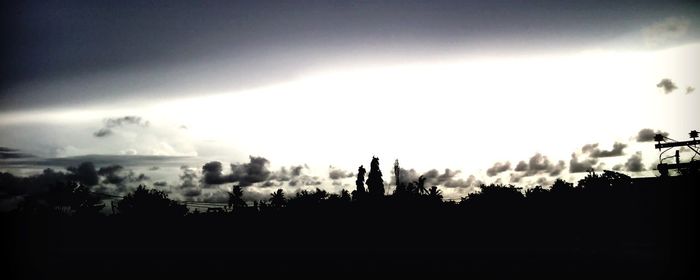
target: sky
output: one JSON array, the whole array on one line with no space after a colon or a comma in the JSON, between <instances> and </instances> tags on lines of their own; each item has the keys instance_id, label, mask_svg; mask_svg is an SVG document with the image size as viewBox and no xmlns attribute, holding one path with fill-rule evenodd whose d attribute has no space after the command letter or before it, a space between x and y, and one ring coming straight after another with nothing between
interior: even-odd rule
<instances>
[{"instance_id":1,"label":"sky","mask_svg":"<svg viewBox=\"0 0 700 280\"><path fill-rule=\"evenodd\" d=\"M590 1L570 3L559 1L279 1L27 1L2 4L3 47L0 86L0 171L19 176L42 176L47 168L70 175L92 168L97 177L93 188L120 195L141 183L168 191L174 199L220 201L233 184L245 185L248 199L261 199L279 187L290 193L306 188L353 189L358 166L368 167L373 156L379 157L386 185L393 183L393 161L400 160L402 182L423 175L442 189L446 197L454 200L476 190L480 183L500 183L527 186L550 185L556 177L575 182L590 170L616 170L632 176L654 176L660 153L653 148L653 135L660 132L676 140L688 140L688 131L700 128L697 110L700 62L700 5L682 1ZM684 148L682 158L690 161L692 153ZM84 162L91 162L93 167L76 168Z\"/></svg>"}]
</instances>

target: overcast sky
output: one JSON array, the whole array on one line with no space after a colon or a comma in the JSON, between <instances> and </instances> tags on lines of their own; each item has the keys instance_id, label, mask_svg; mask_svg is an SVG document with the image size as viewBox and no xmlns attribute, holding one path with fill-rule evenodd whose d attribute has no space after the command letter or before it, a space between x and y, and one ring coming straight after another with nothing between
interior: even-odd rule
<instances>
[{"instance_id":1,"label":"overcast sky","mask_svg":"<svg viewBox=\"0 0 700 280\"><path fill-rule=\"evenodd\" d=\"M274 188L324 187L330 190L354 189L352 174L360 164L367 166L373 155L380 157L386 183L391 182L391 166L398 157L409 179L426 173L452 197L463 195L480 182L547 184L559 176L570 181L581 176L588 167L619 170L634 176L651 176L658 156L647 136L660 131L675 139L686 139L688 131L700 128L697 110L700 62L700 5L681 1L587 1L575 4L559 1L293 1L284 4L261 1L26 1L2 4L3 60L0 87L0 170L26 176L50 167L60 170L91 160L98 168L116 164L148 177L147 184L165 186L176 195L193 188L216 190L230 188L232 182L251 182L250 191L267 194ZM204 168L205 162L221 161L222 170ZM260 164L271 172L253 176ZM250 176L229 176L239 171Z\"/></svg>"}]
</instances>

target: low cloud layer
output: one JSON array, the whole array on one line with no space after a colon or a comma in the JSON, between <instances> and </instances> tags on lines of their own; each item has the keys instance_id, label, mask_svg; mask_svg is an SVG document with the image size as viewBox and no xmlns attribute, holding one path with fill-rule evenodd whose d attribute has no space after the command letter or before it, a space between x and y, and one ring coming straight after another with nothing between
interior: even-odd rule
<instances>
[{"instance_id":1,"label":"low cloud layer","mask_svg":"<svg viewBox=\"0 0 700 280\"><path fill-rule=\"evenodd\" d=\"M20 150L4 147L0 147L0 159L12 159L25 158L29 158L34 157L33 155L21 152Z\"/></svg>"}]
</instances>

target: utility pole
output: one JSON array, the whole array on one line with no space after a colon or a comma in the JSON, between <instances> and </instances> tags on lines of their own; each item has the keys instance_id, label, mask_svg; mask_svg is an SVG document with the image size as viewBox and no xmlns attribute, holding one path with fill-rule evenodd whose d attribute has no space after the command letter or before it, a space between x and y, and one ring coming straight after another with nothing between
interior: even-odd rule
<instances>
[{"instance_id":1,"label":"utility pole","mask_svg":"<svg viewBox=\"0 0 700 280\"><path fill-rule=\"evenodd\" d=\"M678 170L683 169L696 170L700 169L700 161L693 160L684 163L680 162L680 155L679 150L674 151L676 155L662 158L664 153L672 148L685 146L692 150L696 155L700 155L694 146L700 144L700 140L698 140L698 131L692 130L689 134L692 140L686 141L676 141L660 134L655 134L654 140L658 142L655 146L660 152L662 148L667 148L666 150L662 151L659 157L659 163L657 167L661 175L665 177L669 175L669 170L674 169ZM675 157L675 163L671 164L663 163L663 160L671 157ZM666 142L666 140L670 140L674 142Z\"/></svg>"}]
</instances>

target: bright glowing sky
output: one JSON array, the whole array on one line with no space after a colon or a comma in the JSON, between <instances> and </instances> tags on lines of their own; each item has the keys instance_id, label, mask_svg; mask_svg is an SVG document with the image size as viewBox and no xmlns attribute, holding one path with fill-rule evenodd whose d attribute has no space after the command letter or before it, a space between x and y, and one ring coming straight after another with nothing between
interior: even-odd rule
<instances>
[{"instance_id":1,"label":"bright glowing sky","mask_svg":"<svg viewBox=\"0 0 700 280\"><path fill-rule=\"evenodd\" d=\"M455 179L466 179L471 175L485 182L500 180L508 184L513 169L492 177L485 173L495 162L510 162L513 168L520 161L528 161L536 152L546 156L553 164L562 159L567 166L560 176L568 180L580 175L568 172L573 152L581 160L586 158L582 145L598 143L601 150L611 150L615 141L627 144L622 156L599 159L605 169L624 163L638 151L647 169L658 157L652 143L637 143L634 138L642 128L667 131L672 138L685 139L688 131L700 128L697 107L700 102L697 92L686 93L688 87L700 87L700 43L697 23L682 15L647 20L647 24L621 30L619 34L578 46L557 48L533 44L524 50L517 48L499 48L489 51L467 46L450 45L449 51L433 48L422 49L420 55L402 56L386 52L324 53L312 64L279 78L274 63L264 62L268 69L254 68L260 81L248 86L229 86L221 80L228 73L234 76L245 69L223 55L185 65L139 69L101 75L75 74L69 78L27 82L21 80L3 89L3 99L18 106L2 106L0 113L0 145L45 158L93 155L155 155L192 157L167 169L152 172L153 181L162 180L177 188L181 164L199 170L203 163L214 160L226 163L247 162L249 155L267 157L273 170L290 165L307 164L306 174L320 177L327 189L354 188L351 177L333 186L328 178L329 166L354 172L360 164L367 166L373 155L380 157L386 182L390 181L392 163L397 157L404 168L415 168L420 174L433 168L442 171L446 168L462 171ZM104 119L138 115L148 125L130 124L112 127L110 136L98 137L92 135L105 125ZM67 95L76 105L64 101L33 106L27 97L50 96L54 90L79 92ZM7 159L0 169L25 174L35 172L44 166L8 164ZM656 86L664 78L670 78L678 89L668 94ZM531 184L544 177L550 183L554 177L543 173L525 177L522 183ZM130 168L143 171L152 166L135 162ZM462 190L444 190L448 196L458 197ZM628 172L632 175L651 175L651 172ZM137 81L155 79L140 86ZM552 41L562 43L566 38Z\"/></svg>"}]
</instances>

